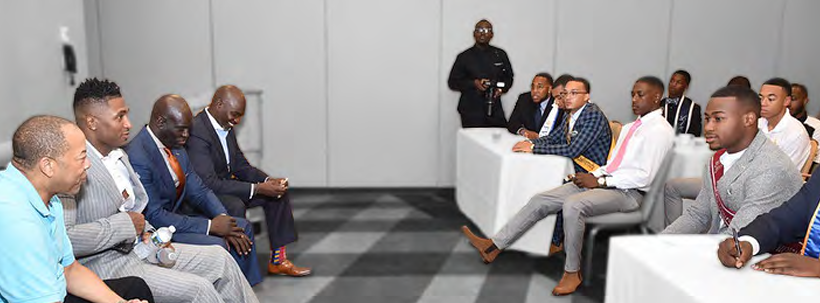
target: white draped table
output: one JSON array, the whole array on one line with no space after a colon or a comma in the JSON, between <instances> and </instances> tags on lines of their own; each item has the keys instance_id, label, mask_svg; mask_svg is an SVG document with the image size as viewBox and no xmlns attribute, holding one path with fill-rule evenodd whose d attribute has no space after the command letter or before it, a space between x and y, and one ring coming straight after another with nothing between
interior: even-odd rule
<instances>
[{"instance_id":1,"label":"white draped table","mask_svg":"<svg viewBox=\"0 0 820 303\"><path fill-rule=\"evenodd\" d=\"M535 155L511 152L513 145L525 138L510 133L500 128L471 128L458 130L457 146L456 199L460 210L479 227L486 236L494 235L519 210L536 194L560 186L567 175L574 172L571 160L565 157L549 155ZM713 153L701 138L694 139L689 136L679 136L673 149L674 156L667 179L690 177L701 177L709 158ZM554 226L555 216L551 215L538 223L510 248L539 255L547 255ZM664 212L663 201L658 201L650 217L649 228L657 232L664 228Z\"/></svg>"},{"instance_id":2,"label":"white draped table","mask_svg":"<svg viewBox=\"0 0 820 303\"><path fill-rule=\"evenodd\" d=\"M562 184L565 177L574 172L570 158L550 155L536 155L511 152L513 145L525 138L508 133L506 129L496 128L460 129L457 140L457 167L456 180L457 204L461 211L478 226L484 234L490 236L499 231L508 220L530 200L535 194L549 190ZM551 215L538 223L509 248L538 255L547 255L555 221L555 215Z\"/></svg>"},{"instance_id":3,"label":"white draped table","mask_svg":"<svg viewBox=\"0 0 820 303\"><path fill-rule=\"evenodd\" d=\"M649 236L624 236L611 238L610 242L605 299L605 303L630 303L653 302L675 303L736 302L808 302L820 297L820 279L779 276L753 270L748 265L739 270L723 267L717 258L716 252L719 242L727 237L722 235L651 235ZM758 256L751 260L757 262L766 256Z\"/></svg>"}]
</instances>

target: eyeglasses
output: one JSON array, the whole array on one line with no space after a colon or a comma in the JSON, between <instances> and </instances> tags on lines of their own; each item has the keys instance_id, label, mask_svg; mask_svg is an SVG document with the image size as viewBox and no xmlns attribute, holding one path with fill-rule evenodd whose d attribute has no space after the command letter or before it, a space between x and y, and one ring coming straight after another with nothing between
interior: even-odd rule
<instances>
[{"instance_id":1,"label":"eyeglasses","mask_svg":"<svg viewBox=\"0 0 820 303\"><path fill-rule=\"evenodd\" d=\"M475 33L486 34L492 33L493 32L492 28L475 28Z\"/></svg>"},{"instance_id":2,"label":"eyeglasses","mask_svg":"<svg viewBox=\"0 0 820 303\"><path fill-rule=\"evenodd\" d=\"M583 94L585 94L588 92L586 91L568 91L570 92L565 91L560 93L559 92L559 96L564 97L568 96L573 97Z\"/></svg>"}]
</instances>

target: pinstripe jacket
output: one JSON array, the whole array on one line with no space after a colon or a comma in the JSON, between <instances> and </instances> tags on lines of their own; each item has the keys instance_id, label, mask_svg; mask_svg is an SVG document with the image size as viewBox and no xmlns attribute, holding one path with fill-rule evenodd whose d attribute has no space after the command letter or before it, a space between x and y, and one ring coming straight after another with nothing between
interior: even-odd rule
<instances>
[{"instance_id":1,"label":"pinstripe jacket","mask_svg":"<svg viewBox=\"0 0 820 303\"><path fill-rule=\"evenodd\" d=\"M574 158L581 155L601 166L606 164L611 142L611 130L608 123L608 119L596 104L588 102L581 112L570 134L570 139L568 144L567 139L567 122L557 123L559 125L547 136L541 137L533 141L534 145L533 150L533 154L547 154L563 156L570 158ZM576 172L587 172L581 167L577 163L573 163ZM567 112L566 119L571 118Z\"/></svg>"},{"instance_id":2,"label":"pinstripe jacket","mask_svg":"<svg viewBox=\"0 0 820 303\"><path fill-rule=\"evenodd\" d=\"M91 166L87 172L88 176L87 180L76 197L61 194L60 198L63 203L66 228L76 257L78 261L96 273L104 279L120 277L132 272L138 265L143 263L133 252L126 254L116 250L114 247L131 244L137 235L130 216L126 213L119 211L119 207L123 204L124 200L117 187L113 178L107 170L95 152L87 152ZM129 172L131 181L134 185L134 193L137 203L145 203L148 199L144 189L128 161L128 156L124 155L122 160ZM93 148L87 143L88 150Z\"/></svg>"}]
</instances>

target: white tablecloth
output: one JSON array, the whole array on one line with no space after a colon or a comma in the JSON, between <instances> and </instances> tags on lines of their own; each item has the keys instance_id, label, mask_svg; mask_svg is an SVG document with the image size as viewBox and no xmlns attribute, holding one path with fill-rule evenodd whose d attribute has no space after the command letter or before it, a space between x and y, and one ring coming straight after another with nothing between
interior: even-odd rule
<instances>
[{"instance_id":1,"label":"white tablecloth","mask_svg":"<svg viewBox=\"0 0 820 303\"><path fill-rule=\"evenodd\" d=\"M574 172L570 159L558 156L515 153L511 151L514 144L524 138L508 133L506 129L496 128L460 129L457 140L457 168L456 179L457 203L461 211L477 225L485 235L491 236L498 232L509 219L528 202L531 197L540 192L546 191L561 185L565 176ZM539 255L547 255L556 216L551 215L538 223L509 248Z\"/></svg>"},{"instance_id":2,"label":"white tablecloth","mask_svg":"<svg viewBox=\"0 0 820 303\"><path fill-rule=\"evenodd\" d=\"M610 242L605 303L622 303L661 302L667 303L740 302L795 302L820 298L820 279L790 277L774 275L752 270L748 265L739 270L723 267L717 258L716 253L718 244L726 236L714 235L654 235L640 236L613 237ZM766 256L758 256L751 261L755 262L762 260Z\"/></svg>"}]
</instances>

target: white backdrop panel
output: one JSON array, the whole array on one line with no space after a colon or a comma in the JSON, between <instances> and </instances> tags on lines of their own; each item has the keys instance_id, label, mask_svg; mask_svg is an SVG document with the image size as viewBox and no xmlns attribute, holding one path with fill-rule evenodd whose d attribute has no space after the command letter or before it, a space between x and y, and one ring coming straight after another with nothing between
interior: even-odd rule
<instances>
[{"instance_id":1,"label":"white backdrop panel","mask_svg":"<svg viewBox=\"0 0 820 303\"><path fill-rule=\"evenodd\" d=\"M159 0L141 1L107 1L99 1L100 12L102 60L104 71L104 76L116 82L121 86L124 97L131 109L130 117L135 129L132 136L147 122L154 101L163 94L172 93L189 96L213 89L210 31L209 2L197 0L163 1Z\"/></svg>"},{"instance_id":2,"label":"white backdrop panel","mask_svg":"<svg viewBox=\"0 0 820 303\"><path fill-rule=\"evenodd\" d=\"M437 97L440 38L440 2L436 0L410 0L392 1L370 0L349 0L345 1L327 1L329 100L328 108L329 164L329 185L333 187L372 186L376 187L415 186L435 186L437 171L437 136L438 132Z\"/></svg>"},{"instance_id":3,"label":"white backdrop panel","mask_svg":"<svg viewBox=\"0 0 820 303\"><path fill-rule=\"evenodd\" d=\"M699 0L673 1L673 9L670 51L667 74L679 68L688 70L693 78L688 94L694 100L704 106L713 92L727 83L730 78L738 74L747 76L751 80L754 90L758 90L761 83L774 75L776 62L778 57L780 28L783 21L783 1L757 0L725 0L719 1Z\"/></svg>"},{"instance_id":4,"label":"white backdrop panel","mask_svg":"<svg viewBox=\"0 0 820 303\"><path fill-rule=\"evenodd\" d=\"M592 85L591 99L601 107L611 120L618 120L625 123L635 118L631 110L631 101L630 92L635 80L644 75L654 75L667 82L664 64L667 58L668 48L669 19L671 0L626 0L614 1L596 0L594 10L594 29L592 37L580 36L572 37L577 40L594 39L593 56L588 62L592 63L594 79ZM570 15L582 13L578 11L561 10Z\"/></svg>"},{"instance_id":5,"label":"white backdrop panel","mask_svg":"<svg viewBox=\"0 0 820 303\"><path fill-rule=\"evenodd\" d=\"M0 4L0 36L3 40L0 49L0 106L4 109L0 111L0 143L10 141L13 133L24 120L33 115L44 114L58 115L73 120L72 104L74 89L69 83L68 78L63 70L63 58L59 27L64 26L68 27L71 40L75 48L79 72L75 78L78 82L88 75L86 40L82 0L60 1L24 1L2 0Z\"/></svg>"},{"instance_id":6,"label":"white backdrop panel","mask_svg":"<svg viewBox=\"0 0 820 303\"><path fill-rule=\"evenodd\" d=\"M243 1L213 0L215 72L217 85L230 83L264 90L264 157L262 167L271 175L289 177L292 185L298 187L327 187L327 121L325 19L323 0L296 1L276 0L261 0ZM248 111L247 115L257 115Z\"/></svg>"},{"instance_id":7,"label":"white backdrop panel","mask_svg":"<svg viewBox=\"0 0 820 303\"><path fill-rule=\"evenodd\" d=\"M782 33L782 49L780 55L778 74L793 82L798 82L806 85L809 91L811 100L813 95L815 101L809 103L807 108L809 115L816 116L820 110L820 62L817 58L820 53L820 41L815 31L820 28L820 18L817 18L817 14L820 10L820 1L812 0L789 0L786 7L784 23Z\"/></svg>"}]
</instances>

